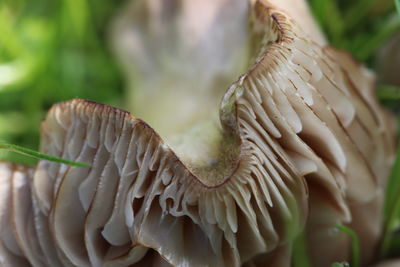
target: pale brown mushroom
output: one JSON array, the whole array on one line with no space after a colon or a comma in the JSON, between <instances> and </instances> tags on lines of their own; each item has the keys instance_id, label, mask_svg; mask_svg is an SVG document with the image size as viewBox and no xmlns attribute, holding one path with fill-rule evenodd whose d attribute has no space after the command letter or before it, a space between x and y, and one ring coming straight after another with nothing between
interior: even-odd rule
<instances>
[{"instance_id":1,"label":"pale brown mushroom","mask_svg":"<svg viewBox=\"0 0 400 267\"><path fill-rule=\"evenodd\" d=\"M395 267L400 266L400 260L398 259L391 259L393 260L388 260L380 262L377 264L373 265L373 267Z\"/></svg>"},{"instance_id":2,"label":"pale brown mushroom","mask_svg":"<svg viewBox=\"0 0 400 267\"><path fill-rule=\"evenodd\" d=\"M205 105L206 112L202 113L183 137L176 137L175 128L167 124L156 125L166 137L166 142L146 123L119 109L84 100L75 100L54 105L42 126L41 152L90 164L90 168L77 168L42 160L34 170L3 163L0 167L0 222L1 235L0 262L14 266L30 264L36 266L290 266L293 240L305 229L314 266L326 266L334 261L349 260L349 239L345 234L333 231L337 224L350 224L361 236L365 262L376 245L380 227L380 213L383 190L393 156L393 135L389 116L380 108L374 96L372 74L344 53L325 46L321 40L310 37L285 13L267 2L255 1L250 7L256 49L252 50L255 62L224 94L219 110L220 127L208 126L210 105ZM148 79L167 82L149 74L160 66L149 66ZM209 75L209 81L216 81L211 72L205 71ZM186 121L180 126L184 128L191 123ZM199 131L195 126L205 122ZM184 83L177 82L179 90ZM150 115L150 121L159 119Z\"/></svg>"}]
</instances>

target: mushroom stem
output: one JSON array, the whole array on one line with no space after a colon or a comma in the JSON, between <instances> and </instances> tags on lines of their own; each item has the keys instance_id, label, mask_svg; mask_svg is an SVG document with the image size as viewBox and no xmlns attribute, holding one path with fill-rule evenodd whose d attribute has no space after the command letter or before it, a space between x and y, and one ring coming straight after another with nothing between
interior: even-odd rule
<instances>
[{"instance_id":1,"label":"mushroom stem","mask_svg":"<svg viewBox=\"0 0 400 267\"><path fill-rule=\"evenodd\" d=\"M113 37L115 50L127 74L129 87L129 111L153 127L191 171L201 176L212 176L218 173L213 170L234 169L239 146L237 138L221 127L218 111L219 104L226 90L238 76L246 71L249 47L248 38L248 24L249 2L241 0L197 0L187 1L137 0L128 2L127 6L116 18L113 29ZM225 153L230 154L222 162L220 155ZM133 57L126 57L127 53Z\"/></svg>"}]
</instances>

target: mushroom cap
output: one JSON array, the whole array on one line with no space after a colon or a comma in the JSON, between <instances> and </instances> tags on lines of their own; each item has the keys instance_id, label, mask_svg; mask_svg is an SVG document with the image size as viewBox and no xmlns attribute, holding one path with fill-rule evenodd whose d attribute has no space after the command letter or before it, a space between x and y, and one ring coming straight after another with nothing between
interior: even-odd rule
<instances>
[{"instance_id":1,"label":"mushroom cap","mask_svg":"<svg viewBox=\"0 0 400 267\"><path fill-rule=\"evenodd\" d=\"M253 137L242 146L241 158L234 173L218 185L207 184L192 174L172 151L147 124L121 110L82 100L75 100L53 106L43 126L43 152L92 164L91 168L69 168L55 163L41 162L36 170L47 170L34 177L34 190L39 209L50 218L50 228L59 253L66 255L63 263L83 266L139 264L154 254L152 250L158 251L160 261L166 261L175 266L186 264L193 266L238 266L252 259L255 255L271 251L294 238L298 229L288 228L293 224L300 228L304 219L306 195L304 181L287 159L283 158L281 148L273 142L268 154L256 147L258 140ZM36 184L36 179L47 179L48 184L40 183Z\"/></svg>"},{"instance_id":2,"label":"mushroom cap","mask_svg":"<svg viewBox=\"0 0 400 267\"><path fill-rule=\"evenodd\" d=\"M380 262L372 266L373 267L395 267L400 266L400 260L398 259L391 259L393 260L388 260Z\"/></svg>"},{"instance_id":3,"label":"mushroom cap","mask_svg":"<svg viewBox=\"0 0 400 267\"><path fill-rule=\"evenodd\" d=\"M38 239L35 232L33 220L31 196L30 191L30 185L33 169L18 165L2 162L0 162L0 266L29 266L33 264L37 266L43 265L41 258L43 256L42 251L39 250Z\"/></svg>"},{"instance_id":4,"label":"mushroom cap","mask_svg":"<svg viewBox=\"0 0 400 267\"><path fill-rule=\"evenodd\" d=\"M261 1L256 1L251 7L254 29L260 41L255 64L226 91L220 106L221 140L217 150L220 160L206 165L197 165L178 156L148 124L125 111L90 101L77 99L54 105L42 125L41 151L48 154L91 164L90 168L75 168L54 162L40 161L34 171L9 164L0 164L0 223L6 234L0 238L0 258L18 264L27 260L34 265L61 266L252 266L289 266L293 241L305 227L315 265L322 266L324 261L346 260L349 241L345 236L330 232L338 224L350 223L366 237L365 251L376 245L379 220L365 225L365 220L379 214L381 197L393 155L393 139L388 116L377 103L373 93L373 77L367 70L344 53L329 47L323 47L302 31L288 15ZM320 245L321 240L328 242L325 247ZM376 207L363 211L358 210L365 207Z\"/></svg>"}]
</instances>

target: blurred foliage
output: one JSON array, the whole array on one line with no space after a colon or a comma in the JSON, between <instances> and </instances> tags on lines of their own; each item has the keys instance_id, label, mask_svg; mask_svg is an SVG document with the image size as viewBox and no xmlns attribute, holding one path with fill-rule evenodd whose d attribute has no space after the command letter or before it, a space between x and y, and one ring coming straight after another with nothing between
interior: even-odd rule
<instances>
[{"instance_id":1,"label":"blurred foliage","mask_svg":"<svg viewBox=\"0 0 400 267\"><path fill-rule=\"evenodd\" d=\"M396 13L393 0L309 0L310 5L315 16L332 45L347 51L359 60L367 63L370 67L374 68L374 57L378 49L393 35L400 32L400 21L399 17Z\"/></svg>"},{"instance_id":2,"label":"blurred foliage","mask_svg":"<svg viewBox=\"0 0 400 267\"><path fill-rule=\"evenodd\" d=\"M107 47L107 27L110 17L118 6L120 1L95 0L2 0L0 6L0 140L15 143L32 148L37 148L39 140L39 125L49 107L57 102L79 97L110 104L117 105L122 93L122 77L118 71ZM7 154L7 159L28 162L32 161L14 154Z\"/></svg>"},{"instance_id":3,"label":"blurred foliage","mask_svg":"<svg viewBox=\"0 0 400 267\"><path fill-rule=\"evenodd\" d=\"M388 255L398 253L400 248L400 237L399 233L400 221L400 145L397 151L397 159L393 167L393 169L388 185L386 193L386 200L384 210L384 234L380 251L381 257L384 258Z\"/></svg>"},{"instance_id":4,"label":"blurred foliage","mask_svg":"<svg viewBox=\"0 0 400 267\"><path fill-rule=\"evenodd\" d=\"M395 4L398 15L400 16L400 0L395 0Z\"/></svg>"}]
</instances>

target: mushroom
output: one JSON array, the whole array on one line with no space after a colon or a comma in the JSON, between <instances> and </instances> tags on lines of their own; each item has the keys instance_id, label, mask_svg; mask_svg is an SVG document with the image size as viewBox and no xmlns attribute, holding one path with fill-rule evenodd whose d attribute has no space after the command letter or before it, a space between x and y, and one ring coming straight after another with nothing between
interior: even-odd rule
<instances>
[{"instance_id":1,"label":"mushroom","mask_svg":"<svg viewBox=\"0 0 400 267\"><path fill-rule=\"evenodd\" d=\"M1 231L0 260L3 265L68 266L290 266L293 242L305 230L313 263L317 266L326 266L334 260L348 260L349 240L344 234L332 231L337 224L348 224L362 236L364 253L373 251L379 237L381 201L393 154L393 132L389 115L378 105L373 92L373 75L345 53L326 46L322 40L303 32L300 26L283 11L266 1L255 1L248 7L239 2L232 1L245 9L238 13L246 15L249 7L252 23L253 63L223 95L219 110L219 124L212 122L211 106L203 106L198 117L187 104L176 99L169 107L186 112L179 127L171 127L174 116L154 128L160 128L161 136L148 124L125 111L90 101L77 99L53 105L42 125L41 151L48 154L91 164L90 168L75 168L57 163L40 161L35 170L5 163L0 165L0 227ZM140 83L148 86L167 79L168 75L155 76L151 82L153 70L161 70L160 65L144 60L142 64L149 64L138 71L150 80ZM205 70L207 82L199 81L208 90L218 82L209 70ZM157 14L175 14L173 10L154 5ZM176 130L186 127L186 133L178 137ZM165 63L171 76L175 66ZM209 68L219 74L226 69L222 65L221 69ZM157 89L145 93L141 96L157 94ZM150 115L150 121L161 121L156 116ZM183 83L177 81L177 90L182 90ZM166 93L170 93L173 87L166 84ZM214 96L214 92L206 91L205 96ZM191 75L184 72L184 81ZM233 52L245 49L237 46ZM370 261L368 253L363 261ZM182 94L183 102L189 96ZM242 16L239 22L246 23Z\"/></svg>"},{"instance_id":2,"label":"mushroom","mask_svg":"<svg viewBox=\"0 0 400 267\"><path fill-rule=\"evenodd\" d=\"M398 259L394 259L390 260L387 260L379 263L375 265L372 266L374 267L396 267L400 265L400 260Z\"/></svg>"},{"instance_id":3,"label":"mushroom","mask_svg":"<svg viewBox=\"0 0 400 267\"><path fill-rule=\"evenodd\" d=\"M30 191L30 180L33 170L22 166L1 162L0 165L0 250L0 266L28 266L31 264L40 264L32 254L36 252L37 238L33 238L25 239L25 237L33 237L30 235L34 232L33 225L33 219L31 198Z\"/></svg>"}]
</instances>

